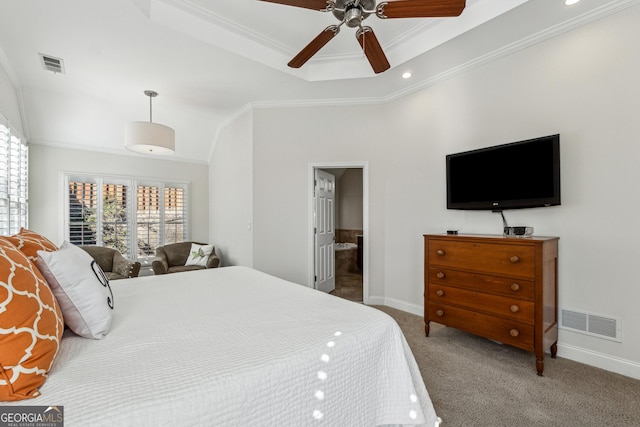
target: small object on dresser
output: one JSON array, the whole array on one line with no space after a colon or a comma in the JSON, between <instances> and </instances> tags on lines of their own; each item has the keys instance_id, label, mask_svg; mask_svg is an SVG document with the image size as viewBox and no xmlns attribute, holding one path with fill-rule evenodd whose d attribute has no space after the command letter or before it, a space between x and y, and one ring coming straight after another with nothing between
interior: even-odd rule
<instances>
[{"instance_id":1,"label":"small object on dresser","mask_svg":"<svg viewBox=\"0 0 640 427\"><path fill-rule=\"evenodd\" d=\"M456 235L458 234L458 230L448 230L445 232L449 235Z\"/></svg>"},{"instance_id":2,"label":"small object on dresser","mask_svg":"<svg viewBox=\"0 0 640 427\"><path fill-rule=\"evenodd\" d=\"M513 227L505 226L503 230L504 237L505 236L528 237L533 236L533 227L525 226L515 226Z\"/></svg>"}]
</instances>

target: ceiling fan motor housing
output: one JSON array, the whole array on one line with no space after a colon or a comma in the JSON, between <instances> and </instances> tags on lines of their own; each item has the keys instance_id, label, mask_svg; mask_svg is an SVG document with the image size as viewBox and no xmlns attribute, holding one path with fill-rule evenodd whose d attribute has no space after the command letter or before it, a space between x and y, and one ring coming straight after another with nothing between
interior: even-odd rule
<instances>
[{"instance_id":1,"label":"ceiling fan motor housing","mask_svg":"<svg viewBox=\"0 0 640 427\"><path fill-rule=\"evenodd\" d=\"M332 12L337 19L344 22L348 27L355 28L361 26L361 23L372 13L367 11L373 11L375 7L375 0L362 0L358 1L352 0L335 0L335 7Z\"/></svg>"}]
</instances>

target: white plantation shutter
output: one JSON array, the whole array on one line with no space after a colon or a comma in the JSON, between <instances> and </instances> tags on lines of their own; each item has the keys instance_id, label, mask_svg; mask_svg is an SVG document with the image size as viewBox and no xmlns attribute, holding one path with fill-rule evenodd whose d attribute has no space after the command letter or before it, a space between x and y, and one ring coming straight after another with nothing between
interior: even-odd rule
<instances>
[{"instance_id":1,"label":"white plantation shutter","mask_svg":"<svg viewBox=\"0 0 640 427\"><path fill-rule=\"evenodd\" d=\"M161 203L160 196L160 187L156 185L138 185L136 193L137 195L136 205L137 233L137 253L139 258L150 257L154 257L156 247L162 246L161 241L161 214L160 207Z\"/></svg>"},{"instance_id":2,"label":"white plantation shutter","mask_svg":"<svg viewBox=\"0 0 640 427\"><path fill-rule=\"evenodd\" d=\"M139 182L136 189L137 199L136 207L138 258L153 257L157 247L172 243L181 242L188 239L188 196L188 186L184 184Z\"/></svg>"},{"instance_id":3,"label":"white plantation shutter","mask_svg":"<svg viewBox=\"0 0 640 427\"><path fill-rule=\"evenodd\" d=\"M187 234L187 225L188 225L186 213L188 210L187 202L188 200L186 188L171 186L167 186L164 190L164 203L165 213L164 211L165 244L184 241Z\"/></svg>"},{"instance_id":4,"label":"white plantation shutter","mask_svg":"<svg viewBox=\"0 0 640 427\"><path fill-rule=\"evenodd\" d=\"M8 235L18 233L21 227L28 227L28 148L26 142L15 130L10 127L4 116L0 115L0 235Z\"/></svg>"},{"instance_id":5,"label":"white plantation shutter","mask_svg":"<svg viewBox=\"0 0 640 427\"><path fill-rule=\"evenodd\" d=\"M132 225L134 221L130 214L130 206L129 201L131 198L129 193L131 186L128 182L120 182L103 178L101 188L102 192L101 223L101 245L112 248L117 249L123 256L127 257L135 253L135 241L132 231Z\"/></svg>"},{"instance_id":6,"label":"white plantation shutter","mask_svg":"<svg viewBox=\"0 0 640 427\"><path fill-rule=\"evenodd\" d=\"M96 245L98 241L98 200L99 196L98 191L98 183L81 178L70 178L67 185L68 193L68 205L66 218L68 218L67 235L68 241L75 245Z\"/></svg>"},{"instance_id":7,"label":"white plantation shutter","mask_svg":"<svg viewBox=\"0 0 640 427\"><path fill-rule=\"evenodd\" d=\"M165 244L188 240L188 184L138 181L131 178L121 177L66 175L66 184L68 191L67 216L67 233L70 243L106 246L117 249L128 258L142 260L154 257L156 248Z\"/></svg>"},{"instance_id":8,"label":"white plantation shutter","mask_svg":"<svg viewBox=\"0 0 640 427\"><path fill-rule=\"evenodd\" d=\"M9 179L9 165L8 161L9 157L9 130L4 124L0 124L0 235L10 235L9 230L10 226L9 219L9 191L8 187Z\"/></svg>"}]
</instances>

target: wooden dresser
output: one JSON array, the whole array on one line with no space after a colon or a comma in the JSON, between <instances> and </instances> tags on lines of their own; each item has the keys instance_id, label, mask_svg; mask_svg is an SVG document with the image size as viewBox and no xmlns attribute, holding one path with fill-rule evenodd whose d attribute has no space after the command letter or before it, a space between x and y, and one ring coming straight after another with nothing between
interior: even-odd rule
<instances>
[{"instance_id":1,"label":"wooden dresser","mask_svg":"<svg viewBox=\"0 0 640 427\"><path fill-rule=\"evenodd\" d=\"M425 281L424 304L425 333L429 336L429 323L433 321L523 349L535 353L538 376L543 374L545 349L549 349L553 358L557 352L557 279L558 237L541 237L511 238L499 236L465 235L424 235L425 253Z\"/></svg>"}]
</instances>

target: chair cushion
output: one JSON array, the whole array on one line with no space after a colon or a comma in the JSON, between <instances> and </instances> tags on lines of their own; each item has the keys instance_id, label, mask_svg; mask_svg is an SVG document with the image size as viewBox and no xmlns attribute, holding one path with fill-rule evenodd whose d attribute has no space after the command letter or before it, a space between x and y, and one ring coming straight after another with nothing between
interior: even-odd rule
<instances>
[{"instance_id":1,"label":"chair cushion","mask_svg":"<svg viewBox=\"0 0 640 427\"><path fill-rule=\"evenodd\" d=\"M109 281L114 280L118 280L126 278L126 277L121 275L117 273L111 272L107 272L105 271L104 273Z\"/></svg>"},{"instance_id":2,"label":"chair cushion","mask_svg":"<svg viewBox=\"0 0 640 427\"><path fill-rule=\"evenodd\" d=\"M170 267L167 269L167 273L173 273L189 271L197 270L201 269L205 269L206 267L194 265L185 266L187 265L183 266L174 266Z\"/></svg>"},{"instance_id":3,"label":"chair cushion","mask_svg":"<svg viewBox=\"0 0 640 427\"><path fill-rule=\"evenodd\" d=\"M63 318L60 308L51 290L34 264L5 237L0 237L0 401L14 401L40 396L39 388L44 382L57 354L64 329Z\"/></svg>"},{"instance_id":4,"label":"chair cushion","mask_svg":"<svg viewBox=\"0 0 640 427\"><path fill-rule=\"evenodd\" d=\"M96 261L85 251L65 241L58 251L54 252L39 251L37 265L51 287L62 309L65 322L74 333L86 338L102 339L109 332L113 316L114 302L108 280Z\"/></svg>"}]
</instances>

